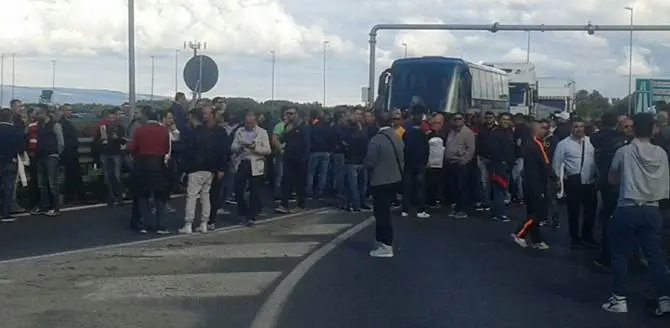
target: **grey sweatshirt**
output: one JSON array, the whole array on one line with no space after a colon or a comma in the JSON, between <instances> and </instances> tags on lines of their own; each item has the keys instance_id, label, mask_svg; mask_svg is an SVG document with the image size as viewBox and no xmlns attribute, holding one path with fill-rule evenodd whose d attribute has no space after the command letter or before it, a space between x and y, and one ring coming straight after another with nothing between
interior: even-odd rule
<instances>
[{"instance_id":1,"label":"grey sweatshirt","mask_svg":"<svg viewBox=\"0 0 670 328\"><path fill-rule=\"evenodd\" d=\"M610 170L612 172L618 173L620 178L620 190L618 202L618 207L647 205L648 206L658 206L658 201L669 198L670 194L670 182L667 153L661 147L635 139L631 143L618 149L614 156Z\"/></svg>"}]
</instances>

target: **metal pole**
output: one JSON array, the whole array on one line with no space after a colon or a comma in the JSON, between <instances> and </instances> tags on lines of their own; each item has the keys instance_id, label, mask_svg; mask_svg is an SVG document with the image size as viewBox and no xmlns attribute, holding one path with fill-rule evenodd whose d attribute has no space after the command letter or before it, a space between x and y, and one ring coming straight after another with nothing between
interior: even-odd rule
<instances>
[{"instance_id":1,"label":"metal pole","mask_svg":"<svg viewBox=\"0 0 670 328\"><path fill-rule=\"evenodd\" d=\"M175 70L174 74L175 80L175 95L178 91L178 69L179 53L179 49L176 49L175 52Z\"/></svg>"},{"instance_id":2,"label":"metal pole","mask_svg":"<svg viewBox=\"0 0 670 328\"><path fill-rule=\"evenodd\" d=\"M590 23L583 25L502 25L497 22L489 25L449 24L379 24L372 27L369 33L369 80L368 99L370 103L374 103L375 69L376 49L377 35L379 30L447 30L470 31L488 31L494 33L501 31L537 31L541 32L550 31L584 31L591 35L598 31L604 32L625 31L670 31L670 25L639 25L635 26L627 25L594 25Z\"/></svg>"},{"instance_id":3,"label":"metal pole","mask_svg":"<svg viewBox=\"0 0 670 328\"><path fill-rule=\"evenodd\" d=\"M326 107L326 74L327 46L329 42L330 41L324 41L323 44L323 107Z\"/></svg>"},{"instance_id":4,"label":"metal pole","mask_svg":"<svg viewBox=\"0 0 670 328\"><path fill-rule=\"evenodd\" d=\"M136 107L136 95L135 62L135 21L134 0L128 0L128 48L129 92L129 105L126 113L126 118L127 126L129 126L132 122Z\"/></svg>"},{"instance_id":5,"label":"metal pole","mask_svg":"<svg viewBox=\"0 0 670 328\"><path fill-rule=\"evenodd\" d=\"M4 70L5 58L5 54L3 53L4 54L0 54L0 106L1 108L4 103Z\"/></svg>"},{"instance_id":6,"label":"metal pole","mask_svg":"<svg viewBox=\"0 0 670 328\"><path fill-rule=\"evenodd\" d=\"M15 79L15 53L12 53L11 60L11 72L12 78L11 94L12 99L15 99L15 84L16 86Z\"/></svg>"},{"instance_id":7,"label":"metal pole","mask_svg":"<svg viewBox=\"0 0 670 328\"><path fill-rule=\"evenodd\" d=\"M274 103L275 97L275 78L276 58L276 54L274 50L273 50L271 51L270 51L272 55L272 63L271 82L271 99L272 103Z\"/></svg>"},{"instance_id":8,"label":"metal pole","mask_svg":"<svg viewBox=\"0 0 670 328\"><path fill-rule=\"evenodd\" d=\"M150 100L153 104L154 96L155 76L155 56L151 56L151 89Z\"/></svg>"},{"instance_id":9,"label":"metal pole","mask_svg":"<svg viewBox=\"0 0 670 328\"><path fill-rule=\"evenodd\" d=\"M530 63L530 52L531 36L531 32L529 31L527 31L528 35L527 36L527 48L526 63Z\"/></svg>"},{"instance_id":10,"label":"metal pole","mask_svg":"<svg viewBox=\"0 0 670 328\"><path fill-rule=\"evenodd\" d=\"M631 28L629 35L629 59L628 82L628 111L627 111L629 115L633 115L633 98L634 98L632 90L632 80L633 48L633 31ZM628 6L623 9L630 11L630 26L633 27L634 11L633 7Z\"/></svg>"},{"instance_id":11,"label":"metal pole","mask_svg":"<svg viewBox=\"0 0 670 328\"><path fill-rule=\"evenodd\" d=\"M408 56L408 47L407 43L402 43L402 45L404 48L404 57L407 58Z\"/></svg>"},{"instance_id":12,"label":"metal pole","mask_svg":"<svg viewBox=\"0 0 670 328\"><path fill-rule=\"evenodd\" d=\"M52 60L52 90L55 91L56 77L56 60Z\"/></svg>"},{"instance_id":13,"label":"metal pole","mask_svg":"<svg viewBox=\"0 0 670 328\"><path fill-rule=\"evenodd\" d=\"M202 78L203 62L203 58L201 55L199 58L199 74L197 86L197 95L198 93L197 99L200 100L202 96Z\"/></svg>"}]
</instances>

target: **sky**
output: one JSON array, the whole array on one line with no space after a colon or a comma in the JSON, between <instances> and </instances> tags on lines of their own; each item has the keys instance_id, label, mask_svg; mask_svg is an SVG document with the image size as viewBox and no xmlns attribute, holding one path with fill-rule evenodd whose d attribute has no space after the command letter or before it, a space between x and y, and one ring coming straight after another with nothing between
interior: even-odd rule
<instances>
[{"instance_id":1,"label":"sky","mask_svg":"<svg viewBox=\"0 0 670 328\"><path fill-rule=\"evenodd\" d=\"M670 24L670 0L472 0L468 1L424 0L136 0L136 45L137 93L151 94L153 57L155 95L172 96L175 91L175 72L178 91L188 91L183 81L182 68L193 52L184 48L184 41L206 42L206 48L200 51L216 60L219 71L218 83L206 96L233 96L267 100L272 98L272 51L275 55L275 99L324 102L324 74L327 105L361 103L361 89L368 82L368 32L377 23L532 24L629 24L630 14L624 7L633 6L635 24ZM4 83L28 86L50 87L55 73L55 86L128 91L127 0L0 0L0 7L12 9L0 11L0 53L14 54L14 80L11 73L11 55L5 58ZM535 32L531 34L530 60L536 64L539 75L558 79L574 78L578 89L597 89L608 97L623 97L628 89L629 41L628 32L602 32L591 35L581 32ZM438 55L458 57L475 62L526 61L527 33L516 32L381 31L378 37L376 65L378 73L406 53L410 56ZM670 63L667 56L670 46L670 32L635 32L633 43L633 73L635 77L667 77L670 73Z\"/></svg>"}]
</instances>

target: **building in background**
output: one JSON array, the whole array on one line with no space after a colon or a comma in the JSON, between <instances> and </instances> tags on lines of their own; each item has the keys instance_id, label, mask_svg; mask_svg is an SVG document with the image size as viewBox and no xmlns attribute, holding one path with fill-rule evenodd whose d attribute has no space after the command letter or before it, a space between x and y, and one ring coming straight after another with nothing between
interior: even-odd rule
<instances>
[{"instance_id":1,"label":"building in background","mask_svg":"<svg viewBox=\"0 0 670 328\"><path fill-rule=\"evenodd\" d=\"M491 63L487 62L483 64L489 66L508 72L509 90L510 112L514 114L520 113L527 115L537 115L535 106L536 107L538 92L538 84L535 65L532 63Z\"/></svg>"},{"instance_id":2,"label":"building in background","mask_svg":"<svg viewBox=\"0 0 670 328\"><path fill-rule=\"evenodd\" d=\"M538 82L539 86L538 91L538 102L536 112L537 117L542 118L547 117L552 113L556 111L564 111L571 112L575 110L575 106L576 84L573 78L539 77Z\"/></svg>"}]
</instances>

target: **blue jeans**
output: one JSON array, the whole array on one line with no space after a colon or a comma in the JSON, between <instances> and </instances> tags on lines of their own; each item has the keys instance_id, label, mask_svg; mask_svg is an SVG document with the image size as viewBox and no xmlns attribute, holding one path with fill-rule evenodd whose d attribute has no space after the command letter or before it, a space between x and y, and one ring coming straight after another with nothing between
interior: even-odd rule
<instances>
[{"instance_id":1,"label":"blue jeans","mask_svg":"<svg viewBox=\"0 0 670 328\"><path fill-rule=\"evenodd\" d=\"M360 209L365 203L367 192L367 172L365 168L362 164L346 164L347 172L346 171L347 186L347 202L355 209Z\"/></svg>"},{"instance_id":2,"label":"blue jeans","mask_svg":"<svg viewBox=\"0 0 670 328\"><path fill-rule=\"evenodd\" d=\"M54 156L50 156L43 158L39 158L37 163L38 175L38 183L40 191L40 203L39 208L43 210L59 210L59 194L57 177L58 179L58 172L59 158Z\"/></svg>"},{"instance_id":3,"label":"blue jeans","mask_svg":"<svg viewBox=\"0 0 670 328\"><path fill-rule=\"evenodd\" d=\"M108 203L113 203L122 200L123 190L122 192L121 171L123 160L122 155L118 154L119 155L100 155L100 161L102 165L105 182L108 190Z\"/></svg>"},{"instance_id":4,"label":"blue jeans","mask_svg":"<svg viewBox=\"0 0 670 328\"><path fill-rule=\"evenodd\" d=\"M274 186L273 191L275 198L277 198L281 196L281 183L283 175L283 158L281 154L277 154L274 158Z\"/></svg>"},{"instance_id":5,"label":"blue jeans","mask_svg":"<svg viewBox=\"0 0 670 328\"><path fill-rule=\"evenodd\" d=\"M311 196L315 195L319 197L323 195L324 190L326 186L330 156L330 154L326 152L317 152L309 154L308 167L306 189L307 196ZM318 179L315 191L314 189L314 180L318 173Z\"/></svg>"},{"instance_id":6,"label":"blue jeans","mask_svg":"<svg viewBox=\"0 0 670 328\"><path fill-rule=\"evenodd\" d=\"M333 167L333 182L336 196L342 200L344 200L345 194L345 179L346 167L345 163L344 154L340 153L333 153L331 155Z\"/></svg>"},{"instance_id":7,"label":"blue jeans","mask_svg":"<svg viewBox=\"0 0 670 328\"><path fill-rule=\"evenodd\" d=\"M0 218L4 218L9 217L13 204L13 197L16 184L15 183L18 168L16 163L12 164L9 164L1 168L0 169L0 183L1 191L3 196L2 201L2 207L0 210Z\"/></svg>"},{"instance_id":8,"label":"blue jeans","mask_svg":"<svg viewBox=\"0 0 670 328\"><path fill-rule=\"evenodd\" d=\"M626 296L626 289L629 255L638 251L638 245L648 262L651 276L658 296L670 296L670 290L661 242L661 234L663 219L659 208L654 206L633 206L629 207L617 207L609 224L609 239L611 250L611 266L614 280L613 293L619 296Z\"/></svg>"}]
</instances>

